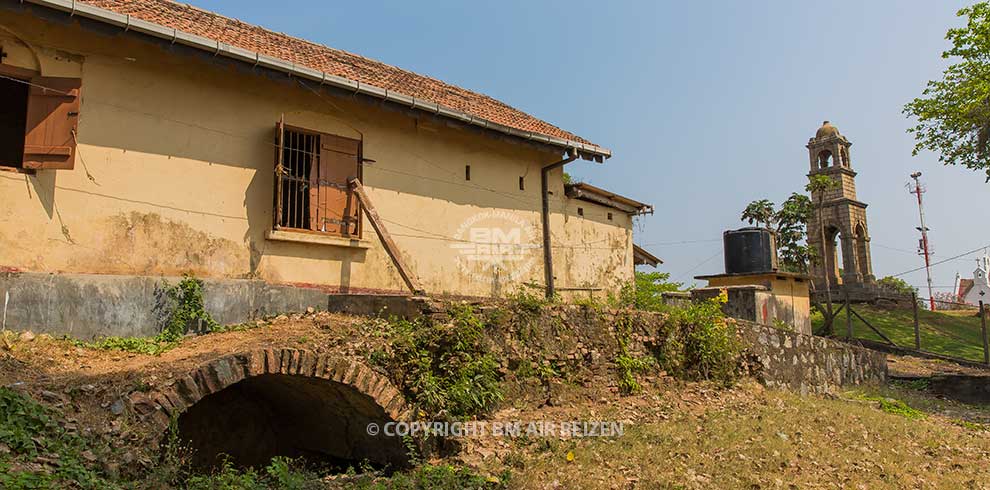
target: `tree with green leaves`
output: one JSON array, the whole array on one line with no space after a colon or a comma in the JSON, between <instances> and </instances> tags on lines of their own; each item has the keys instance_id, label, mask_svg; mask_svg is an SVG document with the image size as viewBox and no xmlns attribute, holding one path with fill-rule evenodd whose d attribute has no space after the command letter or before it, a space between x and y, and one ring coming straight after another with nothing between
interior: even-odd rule
<instances>
[{"instance_id":1,"label":"tree with green leaves","mask_svg":"<svg viewBox=\"0 0 990 490\"><path fill-rule=\"evenodd\" d=\"M799 193L792 193L778 210L774 210L774 203L765 199L751 202L742 213L741 220L747 221L751 224L763 225L775 234L777 250L783 269L792 272L807 272L807 266L809 258L809 248L804 243L806 232L806 223L811 212L811 200L806 196Z\"/></svg>"},{"instance_id":2,"label":"tree with green leaves","mask_svg":"<svg viewBox=\"0 0 990 490\"><path fill-rule=\"evenodd\" d=\"M749 204L742 213L741 220L746 220L751 224L755 224L759 227L762 223L769 230L772 226L772 222L774 215L774 203L766 199L754 201Z\"/></svg>"},{"instance_id":3,"label":"tree with green leaves","mask_svg":"<svg viewBox=\"0 0 990 490\"><path fill-rule=\"evenodd\" d=\"M966 26L949 29L945 37L953 46L942 53L942 58L955 60L943 73L943 79L929 81L921 96L905 105L903 112L917 120L917 124L907 131L915 136L916 144L912 154L917 155L922 149L939 153L939 160L946 165L960 165L975 170L984 170L990 183L990 5L984 1L958 11L957 16L967 18Z\"/></svg>"},{"instance_id":4,"label":"tree with green leaves","mask_svg":"<svg viewBox=\"0 0 990 490\"><path fill-rule=\"evenodd\" d=\"M878 285L883 288L897 293L910 295L911 294L917 294L917 288L910 285L902 279L891 276L886 276L877 281Z\"/></svg>"}]
</instances>

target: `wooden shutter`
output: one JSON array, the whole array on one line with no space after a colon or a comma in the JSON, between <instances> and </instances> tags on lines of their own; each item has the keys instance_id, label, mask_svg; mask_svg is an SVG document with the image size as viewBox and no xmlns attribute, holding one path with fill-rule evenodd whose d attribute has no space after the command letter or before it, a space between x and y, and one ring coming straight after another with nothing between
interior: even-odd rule
<instances>
[{"instance_id":1,"label":"wooden shutter","mask_svg":"<svg viewBox=\"0 0 990 490\"><path fill-rule=\"evenodd\" d=\"M275 188L273 206L273 229L279 229L282 225L282 218L283 186L284 130L284 113L276 123L275 128L274 147L275 145L274 172L274 182Z\"/></svg>"},{"instance_id":2,"label":"wooden shutter","mask_svg":"<svg viewBox=\"0 0 990 490\"><path fill-rule=\"evenodd\" d=\"M80 105L81 79L74 78L34 77L31 81L27 107L26 128L23 167L30 169L73 169L76 146L74 133L77 128Z\"/></svg>"},{"instance_id":3,"label":"wooden shutter","mask_svg":"<svg viewBox=\"0 0 990 490\"><path fill-rule=\"evenodd\" d=\"M318 172L315 188L311 190L311 215L315 221L313 229L346 236L360 236L360 207L348 186L349 179L359 177L360 149L360 141L332 135L322 134L320 138L319 165L314 165Z\"/></svg>"}]
</instances>

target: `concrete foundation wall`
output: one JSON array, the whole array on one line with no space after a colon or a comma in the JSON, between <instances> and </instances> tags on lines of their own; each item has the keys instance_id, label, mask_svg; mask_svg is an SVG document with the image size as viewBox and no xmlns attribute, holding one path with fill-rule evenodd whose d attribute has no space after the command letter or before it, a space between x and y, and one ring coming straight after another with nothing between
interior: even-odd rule
<instances>
[{"instance_id":1,"label":"concrete foundation wall","mask_svg":"<svg viewBox=\"0 0 990 490\"><path fill-rule=\"evenodd\" d=\"M68 336L79 339L113 336L154 336L163 326L162 306L164 280L174 285L181 279L143 276L26 273L1 273L0 279L0 310L7 329ZM413 316L419 313L416 304L402 296L363 296L334 294L321 289L274 285L259 280L225 279L211 280L204 280L204 300L206 309L221 325L235 324L275 314L305 311L309 308L370 316L382 312L403 316Z\"/></svg>"}]
</instances>

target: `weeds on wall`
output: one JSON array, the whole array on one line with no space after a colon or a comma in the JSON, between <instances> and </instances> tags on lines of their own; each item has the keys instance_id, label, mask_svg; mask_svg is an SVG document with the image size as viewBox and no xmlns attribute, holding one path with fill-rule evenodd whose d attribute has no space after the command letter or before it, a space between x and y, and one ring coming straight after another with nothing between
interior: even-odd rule
<instances>
[{"instance_id":1,"label":"weeds on wall","mask_svg":"<svg viewBox=\"0 0 990 490\"><path fill-rule=\"evenodd\" d=\"M678 360L679 365L669 364L665 368L689 377L730 383L738 377L742 347L737 337L733 324L726 321L721 309L727 298L724 292L716 298L694 302L688 307L671 309L667 320L677 329L682 350Z\"/></svg>"},{"instance_id":2,"label":"weeds on wall","mask_svg":"<svg viewBox=\"0 0 990 490\"><path fill-rule=\"evenodd\" d=\"M712 299L693 302L683 307L673 307L656 300L659 291L655 290L650 293L641 295L636 302L654 312L661 312L666 319L657 325L656 342L647 346L653 356L648 360L631 356L628 350L628 337L631 326L631 320L628 313L620 313L615 322L619 354L615 360L620 378L620 387L624 393L638 392L639 386L634 375L659 367L668 372L685 378L711 380L731 384L739 375L742 348L732 324L726 321L721 309L727 298L725 294Z\"/></svg>"},{"instance_id":3,"label":"weeds on wall","mask_svg":"<svg viewBox=\"0 0 990 490\"><path fill-rule=\"evenodd\" d=\"M220 326L205 309L204 305L202 281L190 275L186 275L174 286L165 281L160 290L161 302L155 307L163 317L163 326L161 332L153 338L129 337L109 337L93 342L75 342L80 346L105 350L121 351L151 355L159 355L177 346L187 331L191 329L204 332L223 331Z\"/></svg>"},{"instance_id":4,"label":"weeds on wall","mask_svg":"<svg viewBox=\"0 0 990 490\"><path fill-rule=\"evenodd\" d=\"M619 377L619 388L621 393L626 394L637 393L643 389L637 380L637 375L656 370L658 363L654 357L646 356L635 356L630 355L628 347L631 330L632 322L628 314L621 314L617 317L615 327L619 353L614 361L616 365Z\"/></svg>"},{"instance_id":5,"label":"weeds on wall","mask_svg":"<svg viewBox=\"0 0 990 490\"><path fill-rule=\"evenodd\" d=\"M163 288L168 313L167 320L159 336L160 340L167 342L173 342L181 339L190 328L203 332L208 332L220 326L205 309L203 295L203 285L202 281L190 275L184 275L182 281L172 286L166 281Z\"/></svg>"},{"instance_id":6,"label":"weeds on wall","mask_svg":"<svg viewBox=\"0 0 990 490\"><path fill-rule=\"evenodd\" d=\"M371 353L368 359L384 368L403 389L407 397L430 415L461 419L486 413L504 397L500 387L499 363L491 353L484 335L485 324L470 305L457 305L450 310L450 322L436 323L424 318L413 321L394 319L382 323L385 346Z\"/></svg>"}]
</instances>

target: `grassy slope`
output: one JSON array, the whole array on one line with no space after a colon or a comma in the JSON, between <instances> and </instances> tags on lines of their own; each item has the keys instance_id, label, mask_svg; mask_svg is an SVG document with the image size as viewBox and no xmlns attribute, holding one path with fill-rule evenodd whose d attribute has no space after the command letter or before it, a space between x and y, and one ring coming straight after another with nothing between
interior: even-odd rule
<instances>
[{"instance_id":1,"label":"grassy slope","mask_svg":"<svg viewBox=\"0 0 990 490\"><path fill-rule=\"evenodd\" d=\"M932 312L925 310L919 310L921 345L922 350L979 361L983 361L983 356L980 319L971 311ZM913 312L908 309L889 309L866 305L853 305L853 309L900 346L914 348ZM882 338L853 315L853 337L883 342ZM836 335L844 336L846 332L846 314L843 310L836 319L835 328ZM813 328L817 331L823 326L823 316L816 312L812 317Z\"/></svg>"},{"instance_id":2,"label":"grassy slope","mask_svg":"<svg viewBox=\"0 0 990 490\"><path fill-rule=\"evenodd\" d=\"M726 489L785 488L990 488L990 439L984 425L956 423L942 416L922 415L919 420L883 411L875 397L900 396L916 406L925 406L903 392L869 392L873 400L866 399L863 392L847 392L842 399L803 397L788 393L755 390L742 397L719 401L709 400L698 410L663 407L665 397L655 400L663 417L631 423L621 438L517 443L507 460L512 466L512 489L578 488L599 489L619 488ZM574 462L566 461L569 450L574 456Z\"/></svg>"}]
</instances>

